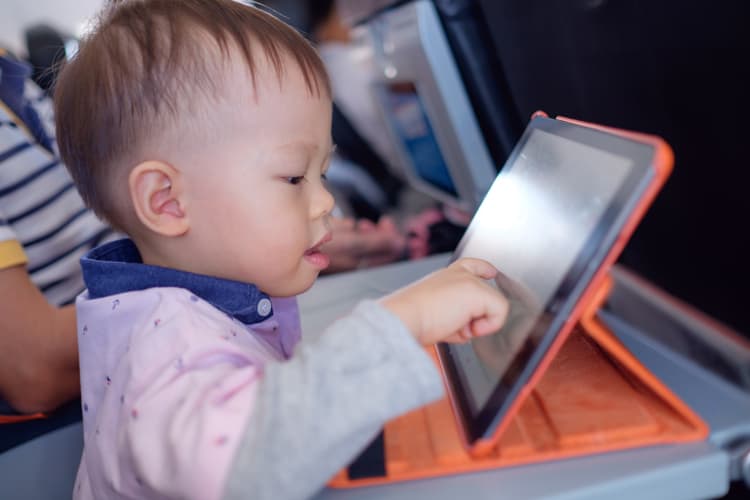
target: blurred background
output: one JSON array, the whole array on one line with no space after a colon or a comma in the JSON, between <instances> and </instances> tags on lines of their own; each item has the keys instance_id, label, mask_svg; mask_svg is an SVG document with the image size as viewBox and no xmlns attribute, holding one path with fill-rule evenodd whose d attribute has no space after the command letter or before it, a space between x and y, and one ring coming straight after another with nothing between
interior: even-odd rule
<instances>
[{"instance_id":1,"label":"blurred background","mask_svg":"<svg viewBox=\"0 0 750 500\"><path fill-rule=\"evenodd\" d=\"M400 259L417 258L454 249L471 215L535 110L662 136L675 150L675 171L621 256L620 263L745 337L750 337L750 241L749 128L750 96L750 9L746 0L422 0L270 0L258 2L301 31L318 47L332 78L335 104L333 134L339 149L330 173L340 215L375 222L390 216L410 242ZM0 47L31 64L35 81L49 93L53 91L55 68L75 53L76 43L103 0L1 0ZM420 134L406 138L405 123Z\"/></svg>"},{"instance_id":2,"label":"blurred background","mask_svg":"<svg viewBox=\"0 0 750 500\"><path fill-rule=\"evenodd\" d=\"M25 39L25 32L29 27L39 24L48 24L64 33L72 35L80 34L80 29L87 21L103 4L103 0L75 0L71 1L39 0L28 1L18 0L3 0L1 4L2 12L0 16L0 43L7 48L20 55L26 55L27 51Z\"/></svg>"}]
</instances>

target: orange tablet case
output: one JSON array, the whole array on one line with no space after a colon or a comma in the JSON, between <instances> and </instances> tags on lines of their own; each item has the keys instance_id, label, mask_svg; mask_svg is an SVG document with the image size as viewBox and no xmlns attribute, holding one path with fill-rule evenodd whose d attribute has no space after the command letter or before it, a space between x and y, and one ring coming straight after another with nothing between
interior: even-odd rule
<instances>
[{"instance_id":1,"label":"orange tablet case","mask_svg":"<svg viewBox=\"0 0 750 500\"><path fill-rule=\"evenodd\" d=\"M354 487L446 475L645 446L703 440L707 438L709 430L706 424L627 350L596 314L607 297L612 284L607 271L619 255L628 239L671 172L674 157L670 148L661 138L558 117L557 119L598 129L653 145L655 177L573 311L532 377L520 393L492 437L470 445L462 434L456 410L448 397L402 416L386 424L384 431L386 472L385 476L350 479L345 469L328 483L334 487ZM439 364L435 349L430 349L435 361Z\"/></svg>"}]
</instances>

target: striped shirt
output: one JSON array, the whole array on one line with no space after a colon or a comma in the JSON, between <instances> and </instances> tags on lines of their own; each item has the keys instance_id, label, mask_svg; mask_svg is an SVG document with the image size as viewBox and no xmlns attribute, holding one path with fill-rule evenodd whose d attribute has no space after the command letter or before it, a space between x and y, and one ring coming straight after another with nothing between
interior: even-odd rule
<instances>
[{"instance_id":1,"label":"striped shirt","mask_svg":"<svg viewBox=\"0 0 750 500\"><path fill-rule=\"evenodd\" d=\"M7 96L12 77L18 78L25 65L0 56L0 83L3 99L0 103L0 269L25 263L32 281L43 293L50 302L57 305L71 303L84 287L79 262L81 256L98 244L119 237L104 223L85 207L65 167L59 160L56 148L51 100L27 77L19 88L18 99L12 102ZM35 123L30 125L44 130L31 130L29 122L20 117L35 116ZM45 141L52 149L44 146Z\"/></svg>"}]
</instances>

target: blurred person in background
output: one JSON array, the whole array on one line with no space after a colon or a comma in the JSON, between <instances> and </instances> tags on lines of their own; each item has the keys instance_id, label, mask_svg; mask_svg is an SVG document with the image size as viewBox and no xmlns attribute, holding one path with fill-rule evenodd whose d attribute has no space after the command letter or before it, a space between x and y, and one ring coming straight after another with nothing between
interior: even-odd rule
<instances>
[{"instance_id":1,"label":"blurred person in background","mask_svg":"<svg viewBox=\"0 0 750 500\"><path fill-rule=\"evenodd\" d=\"M78 259L87 251L114 236L114 232L86 209L58 157L52 115L51 101L31 79L32 68L5 50L0 50L0 296L0 397L16 410L26 413L50 410L75 397L79 390L74 308L70 305L83 287Z\"/></svg>"}]
</instances>

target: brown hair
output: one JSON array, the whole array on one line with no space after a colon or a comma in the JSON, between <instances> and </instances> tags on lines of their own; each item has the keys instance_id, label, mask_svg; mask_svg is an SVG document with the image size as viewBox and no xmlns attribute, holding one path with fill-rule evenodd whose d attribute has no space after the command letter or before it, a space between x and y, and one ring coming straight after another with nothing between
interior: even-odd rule
<instances>
[{"instance_id":1,"label":"brown hair","mask_svg":"<svg viewBox=\"0 0 750 500\"><path fill-rule=\"evenodd\" d=\"M114 226L123 229L124 223L114 192L118 164L142 160L139 155L148 143L159 139L159 130L176 124L180 113L189 108L196 96L215 97L221 86L220 66L228 60L232 49L239 50L249 70L254 88L258 44L282 84L284 71L282 55L290 55L302 71L310 95L331 94L330 84L322 62L313 47L296 31L268 13L232 0L121 0L110 2L100 16L97 28L82 44L76 56L63 69L55 89L55 105L57 136L61 157L68 168L85 203Z\"/></svg>"}]
</instances>

